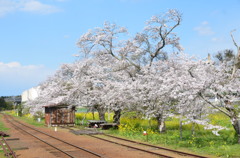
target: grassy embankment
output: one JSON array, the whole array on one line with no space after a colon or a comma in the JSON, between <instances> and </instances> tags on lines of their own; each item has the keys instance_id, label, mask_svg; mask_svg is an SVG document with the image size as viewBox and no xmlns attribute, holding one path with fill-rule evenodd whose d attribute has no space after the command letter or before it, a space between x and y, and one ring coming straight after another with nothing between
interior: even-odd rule
<instances>
[{"instance_id":1,"label":"grassy embankment","mask_svg":"<svg viewBox=\"0 0 240 158\"><path fill-rule=\"evenodd\" d=\"M36 118L33 117L29 114L25 115L21 117L17 116L18 115L14 112L16 111L8 111L6 112L5 113L15 117L21 120L22 120L27 123L35 126L44 126L44 118L41 118L41 120L39 123Z\"/></svg>"}]
</instances>

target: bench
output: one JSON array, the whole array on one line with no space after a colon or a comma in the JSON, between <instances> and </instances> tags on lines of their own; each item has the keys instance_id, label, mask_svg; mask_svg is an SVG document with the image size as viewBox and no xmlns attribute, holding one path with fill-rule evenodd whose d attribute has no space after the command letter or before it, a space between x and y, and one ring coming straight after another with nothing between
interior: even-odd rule
<instances>
[{"instance_id":1,"label":"bench","mask_svg":"<svg viewBox=\"0 0 240 158\"><path fill-rule=\"evenodd\" d=\"M100 124L108 123L106 121L102 120L88 120L88 124L89 128L99 128L100 126Z\"/></svg>"},{"instance_id":2,"label":"bench","mask_svg":"<svg viewBox=\"0 0 240 158\"><path fill-rule=\"evenodd\" d=\"M117 123L102 123L104 124L100 124L100 127L102 130L106 130L112 128L116 128L117 130L118 126Z\"/></svg>"}]
</instances>

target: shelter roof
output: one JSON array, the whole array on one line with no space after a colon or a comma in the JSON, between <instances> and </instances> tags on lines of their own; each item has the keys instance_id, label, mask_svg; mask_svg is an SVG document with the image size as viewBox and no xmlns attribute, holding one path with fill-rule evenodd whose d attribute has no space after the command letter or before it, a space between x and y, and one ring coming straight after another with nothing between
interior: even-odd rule
<instances>
[{"instance_id":1,"label":"shelter roof","mask_svg":"<svg viewBox=\"0 0 240 158\"><path fill-rule=\"evenodd\" d=\"M64 96L58 96L58 97L53 99L43 106L44 107L62 107L60 106L64 107L68 107L69 106L66 101L66 97Z\"/></svg>"}]
</instances>

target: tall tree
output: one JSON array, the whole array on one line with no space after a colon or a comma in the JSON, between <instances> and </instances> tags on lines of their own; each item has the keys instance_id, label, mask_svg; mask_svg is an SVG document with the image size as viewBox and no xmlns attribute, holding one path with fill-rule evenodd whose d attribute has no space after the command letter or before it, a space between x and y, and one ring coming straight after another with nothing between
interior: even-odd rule
<instances>
[{"instance_id":1,"label":"tall tree","mask_svg":"<svg viewBox=\"0 0 240 158\"><path fill-rule=\"evenodd\" d=\"M230 61L234 62L235 58L235 55L233 50L229 49L226 49L222 51L218 51L216 55L214 55L214 56L219 64L220 61L221 63L225 61Z\"/></svg>"},{"instance_id":2,"label":"tall tree","mask_svg":"<svg viewBox=\"0 0 240 158\"><path fill-rule=\"evenodd\" d=\"M5 101L4 97L0 97L0 111L5 110L7 107L7 103Z\"/></svg>"},{"instance_id":3,"label":"tall tree","mask_svg":"<svg viewBox=\"0 0 240 158\"><path fill-rule=\"evenodd\" d=\"M155 61L165 59L167 58L166 47L170 46L178 50L182 50L182 49L179 43L180 38L173 32L180 24L182 20L181 14L176 10L167 10L169 11L158 16L154 16L148 21L146 26L142 33L137 33L133 39L123 40L118 39L127 39L123 37L127 32L126 28L117 26L116 24L105 23L103 28L97 28L93 30L89 30L87 33L82 36L77 44L80 48L82 53L91 58L101 59L105 64L109 66L109 70L116 72L122 75L121 82L126 81L130 79L134 81L136 79L136 75L140 73L142 68L147 65L151 67L152 63ZM119 107L118 103L112 103L112 105ZM114 108L119 114L120 110Z\"/></svg>"}]
</instances>

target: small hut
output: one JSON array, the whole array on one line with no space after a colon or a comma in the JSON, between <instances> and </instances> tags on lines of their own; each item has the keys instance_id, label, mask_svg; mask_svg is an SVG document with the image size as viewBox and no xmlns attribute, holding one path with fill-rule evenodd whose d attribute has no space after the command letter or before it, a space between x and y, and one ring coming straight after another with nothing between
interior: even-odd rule
<instances>
[{"instance_id":1,"label":"small hut","mask_svg":"<svg viewBox=\"0 0 240 158\"><path fill-rule=\"evenodd\" d=\"M74 126L75 124L75 106L71 106L64 104L59 103L57 104L53 104L45 106L44 105L45 111L45 124L48 126Z\"/></svg>"}]
</instances>

